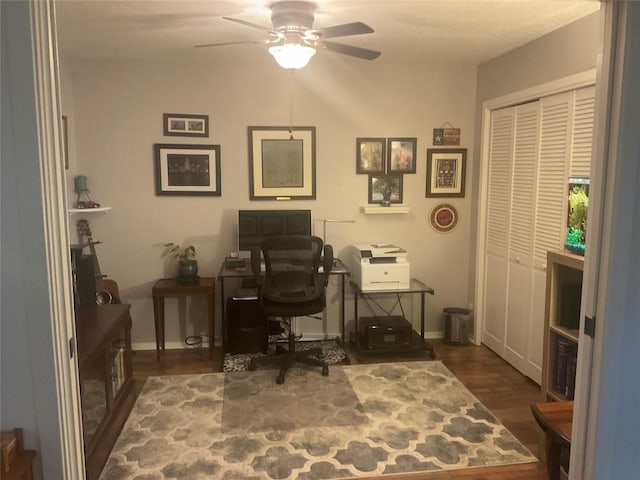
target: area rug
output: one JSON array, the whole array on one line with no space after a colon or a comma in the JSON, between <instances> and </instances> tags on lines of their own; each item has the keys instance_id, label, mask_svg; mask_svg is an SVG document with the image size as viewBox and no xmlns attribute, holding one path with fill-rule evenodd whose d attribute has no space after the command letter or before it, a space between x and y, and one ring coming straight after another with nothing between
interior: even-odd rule
<instances>
[{"instance_id":1,"label":"area rug","mask_svg":"<svg viewBox=\"0 0 640 480\"><path fill-rule=\"evenodd\" d=\"M322 357L326 360L328 364L349 364L350 362L348 355L337 339L330 339L328 340L306 341L296 343L296 349L301 350L316 348L321 348L322 352ZM273 354L278 343L272 337L280 338L276 336L272 336L270 340L268 354L258 353L245 353L237 354L225 353L222 366L222 372L231 372L246 371L252 358ZM285 345L287 343L279 342Z\"/></svg>"},{"instance_id":2,"label":"area rug","mask_svg":"<svg viewBox=\"0 0 640 480\"><path fill-rule=\"evenodd\" d=\"M437 360L375 364L333 365L327 378L312 369L293 368L283 385L274 384L274 371L264 371L149 377L101 475L101 480L130 479L195 479L250 480L363 478L370 476L535 462L536 458Z\"/></svg>"}]
</instances>

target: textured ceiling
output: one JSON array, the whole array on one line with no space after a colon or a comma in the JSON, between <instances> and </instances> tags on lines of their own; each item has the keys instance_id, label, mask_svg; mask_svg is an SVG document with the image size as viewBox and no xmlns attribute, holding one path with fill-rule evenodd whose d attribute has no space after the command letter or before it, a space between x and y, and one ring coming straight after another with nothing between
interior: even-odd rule
<instances>
[{"instance_id":1,"label":"textured ceiling","mask_svg":"<svg viewBox=\"0 0 640 480\"><path fill-rule=\"evenodd\" d=\"M317 0L314 27L318 28L361 20L375 29L375 33L334 39L338 42L381 51L382 55L374 62L402 63L460 62L477 64L495 57L597 10L600 3L596 0ZM70 57L95 57L157 59L238 59L245 62L251 62L267 55L265 45L248 44L209 48L193 48L199 44L241 41L258 41L265 38L265 32L221 19L225 15L271 28L269 7L273 0L171 0L56 0L58 35L61 54ZM322 57L340 55L322 50L313 61L322 61Z\"/></svg>"}]
</instances>

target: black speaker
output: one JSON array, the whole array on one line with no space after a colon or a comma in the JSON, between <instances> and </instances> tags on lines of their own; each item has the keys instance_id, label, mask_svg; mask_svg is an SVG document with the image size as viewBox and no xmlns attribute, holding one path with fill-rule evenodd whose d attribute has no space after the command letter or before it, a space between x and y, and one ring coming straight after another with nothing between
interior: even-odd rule
<instances>
[{"instance_id":1,"label":"black speaker","mask_svg":"<svg viewBox=\"0 0 640 480\"><path fill-rule=\"evenodd\" d=\"M82 255L82 248L76 248L72 247L71 251L72 267L72 271L74 283L74 298L77 306L84 305L96 304L96 278L93 257L90 255Z\"/></svg>"},{"instance_id":2,"label":"black speaker","mask_svg":"<svg viewBox=\"0 0 640 480\"><path fill-rule=\"evenodd\" d=\"M227 301L227 323L228 339L226 351L233 354L242 353L266 353L268 341L267 328L267 319L259 306L257 299L237 299L229 298Z\"/></svg>"}]
</instances>

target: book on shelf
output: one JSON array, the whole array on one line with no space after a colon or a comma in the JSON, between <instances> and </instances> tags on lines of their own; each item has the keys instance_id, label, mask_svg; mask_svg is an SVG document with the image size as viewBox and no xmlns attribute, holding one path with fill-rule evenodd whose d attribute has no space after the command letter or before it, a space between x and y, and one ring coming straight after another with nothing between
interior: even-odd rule
<instances>
[{"instance_id":1,"label":"book on shelf","mask_svg":"<svg viewBox=\"0 0 640 480\"><path fill-rule=\"evenodd\" d=\"M569 366L572 358L576 357L578 344L568 339L559 336L556 341L556 361L554 383L554 389L558 392L566 395L567 391L568 380L570 372ZM571 390L573 390L575 381L575 368L573 368L573 377Z\"/></svg>"}]
</instances>

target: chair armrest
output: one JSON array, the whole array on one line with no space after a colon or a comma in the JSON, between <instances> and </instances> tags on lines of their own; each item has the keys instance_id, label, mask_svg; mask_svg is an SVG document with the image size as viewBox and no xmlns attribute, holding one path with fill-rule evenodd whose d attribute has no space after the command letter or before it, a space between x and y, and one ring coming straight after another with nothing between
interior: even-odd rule
<instances>
[{"instance_id":1,"label":"chair armrest","mask_svg":"<svg viewBox=\"0 0 640 480\"><path fill-rule=\"evenodd\" d=\"M251 265L254 276L259 276L261 272L261 251L259 247L255 247L251 249Z\"/></svg>"},{"instance_id":2,"label":"chair armrest","mask_svg":"<svg viewBox=\"0 0 640 480\"><path fill-rule=\"evenodd\" d=\"M328 283L329 275L332 269L334 260L333 249L331 245L325 245L324 248L323 271L325 278L325 285L329 284Z\"/></svg>"}]
</instances>

